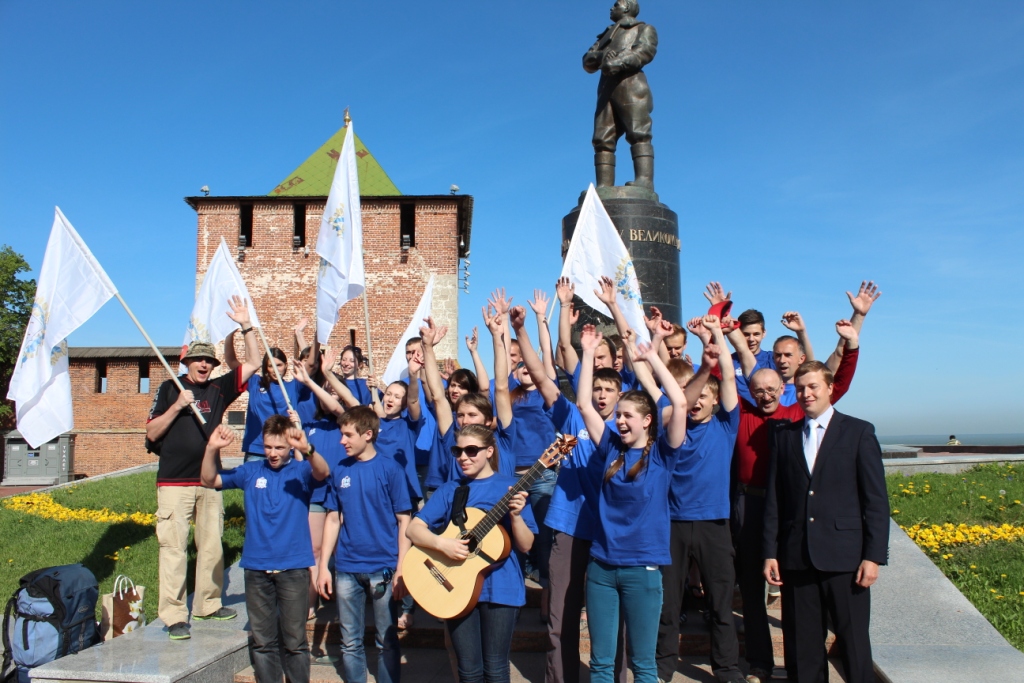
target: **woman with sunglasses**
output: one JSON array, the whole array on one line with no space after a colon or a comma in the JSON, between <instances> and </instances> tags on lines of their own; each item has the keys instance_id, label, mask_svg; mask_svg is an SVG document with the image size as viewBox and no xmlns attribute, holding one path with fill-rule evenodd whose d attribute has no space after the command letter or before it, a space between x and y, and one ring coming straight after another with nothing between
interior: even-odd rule
<instances>
[{"instance_id":1,"label":"woman with sunglasses","mask_svg":"<svg viewBox=\"0 0 1024 683\"><path fill-rule=\"evenodd\" d=\"M499 562L485 578L479 600L471 612L463 618L446 620L446 628L456 655L459 683L507 683L510 679L509 655L512 637L519 610L525 603L525 585L519 562L511 556ZM449 481L439 488L410 523L407 534L410 541L420 547L441 552L455 561L468 558L468 540L439 537L436 533L446 528L451 518L455 490L464 483L469 489L467 506L489 511L517 480L496 470L499 456L494 433L484 425L465 425L460 431L450 451L458 466L461 481ZM537 528L530 509L526 504L527 492L521 492L512 498L502 523L509 534L514 548L520 552L529 552Z\"/></svg>"}]
</instances>

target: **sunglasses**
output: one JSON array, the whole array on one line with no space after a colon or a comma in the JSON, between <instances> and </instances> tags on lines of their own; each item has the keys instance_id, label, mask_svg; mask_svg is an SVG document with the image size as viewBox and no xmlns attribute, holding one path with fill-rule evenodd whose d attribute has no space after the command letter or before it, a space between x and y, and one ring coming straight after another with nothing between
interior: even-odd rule
<instances>
[{"instance_id":1,"label":"sunglasses","mask_svg":"<svg viewBox=\"0 0 1024 683\"><path fill-rule=\"evenodd\" d=\"M469 458L474 458L482 451L488 449L485 446L469 445L465 447L452 446L450 451L455 458L459 458L464 452Z\"/></svg>"}]
</instances>

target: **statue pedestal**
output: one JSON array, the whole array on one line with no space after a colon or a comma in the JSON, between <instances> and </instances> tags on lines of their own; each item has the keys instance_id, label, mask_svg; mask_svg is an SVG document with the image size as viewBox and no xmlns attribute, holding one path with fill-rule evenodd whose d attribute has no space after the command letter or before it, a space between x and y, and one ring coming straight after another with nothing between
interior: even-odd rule
<instances>
[{"instance_id":1,"label":"statue pedestal","mask_svg":"<svg viewBox=\"0 0 1024 683\"><path fill-rule=\"evenodd\" d=\"M657 193L645 188L629 186L597 188L597 192L632 258L646 313L651 305L657 306L668 320L681 324L681 308L678 223L677 214L659 201ZM580 311L580 319L573 335L575 344L578 339L578 327L586 323L595 324L606 334L615 332L608 318L599 314L577 298L576 309ZM562 256L564 261L586 192L580 194L579 205L562 219Z\"/></svg>"}]
</instances>

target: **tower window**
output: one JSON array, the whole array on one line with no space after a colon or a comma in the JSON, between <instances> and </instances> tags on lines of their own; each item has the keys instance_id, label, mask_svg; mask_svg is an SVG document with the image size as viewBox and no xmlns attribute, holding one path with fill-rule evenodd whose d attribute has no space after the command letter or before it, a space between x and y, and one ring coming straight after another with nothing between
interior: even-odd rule
<instances>
[{"instance_id":1,"label":"tower window","mask_svg":"<svg viewBox=\"0 0 1024 683\"><path fill-rule=\"evenodd\" d=\"M404 203L400 205L400 245L402 250L405 251L412 247L415 247L415 204L411 203Z\"/></svg>"},{"instance_id":2,"label":"tower window","mask_svg":"<svg viewBox=\"0 0 1024 683\"><path fill-rule=\"evenodd\" d=\"M244 203L240 205L240 233L239 246L252 247L253 243L252 233L253 227L253 205L250 203Z\"/></svg>"},{"instance_id":3,"label":"tower window","mask_svg":"<svg viewBox=\"0 0 1024 683\"><path fill-rule=\"evenodd\" d=\"M108 386L107 375L107 365L106 361L97 361L96 366L96 380L95 389L96 393L107 393Z\"/></svg>"},{"instance_id":4,"label":"tower window","mask_svg":"<svg viewBox=\"0 0 1024 683\"><path fill-rule=\"evenodd\" d=\"M150 366L148 360L140 360L139 365L139 383L138 392L142 394L148 394L150 390L150 376L149 378Z\"/></svg>"},{"instance_id":5,"label":"tower window","mask_svg":"<svg viewBox=\"0 0 1024 683\"><path fill-rule=\"evenodd\" d=\"M306 204L295 204L293 208L293 242L292 246L295 248L301 248L306 246Z\"/></svg>"}]
</instances>

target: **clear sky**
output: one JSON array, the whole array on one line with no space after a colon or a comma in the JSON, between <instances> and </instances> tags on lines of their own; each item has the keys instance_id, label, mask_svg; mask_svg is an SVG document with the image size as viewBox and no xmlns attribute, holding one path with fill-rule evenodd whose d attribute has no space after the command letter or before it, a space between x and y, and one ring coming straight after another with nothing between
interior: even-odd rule
<instances>
[{"instance_id":1,"label":"clear sky","mask_svg":"<svg viewBox=\"0 0 1024 683\"><path fill-rule=\"evenodd\" d=\"M538 285L551 292L560 268L560 222L593 177L591 135L597 77L581 70L581 56L606 24L611 0L538 3L448 2L104 2L0 0L0 237L39 267L55 206L59 203L159 344L179 344L194 294L195 214L181 199L208 184L215 195L266 194L340 126L342 109L350 104L359 135L404 194L444 194L453 182L475 197L470 294L462 296L461 335L478 323L478 309L489 289L503 284L523 303ZM806 316L819 351L834 345L833 322L850 314L843 291L873 277L885 292L865 324L860 369L842 410L875 421L880 433L1021 432L1024 227L1024 4L1015 1L821 2L730 0L643 0L641 17L659 30L660 50L647 72L655 98L656 188L663 202L679 213L684 314L696 315L706 308L700 292L709 278L724 281L740 308L757 307L767 315L769 339L781 334L780 313L794 308ZM140 345L143 341L117 303L111 303L70 338L71 345Z\"/></svg>"}]
</instances>

